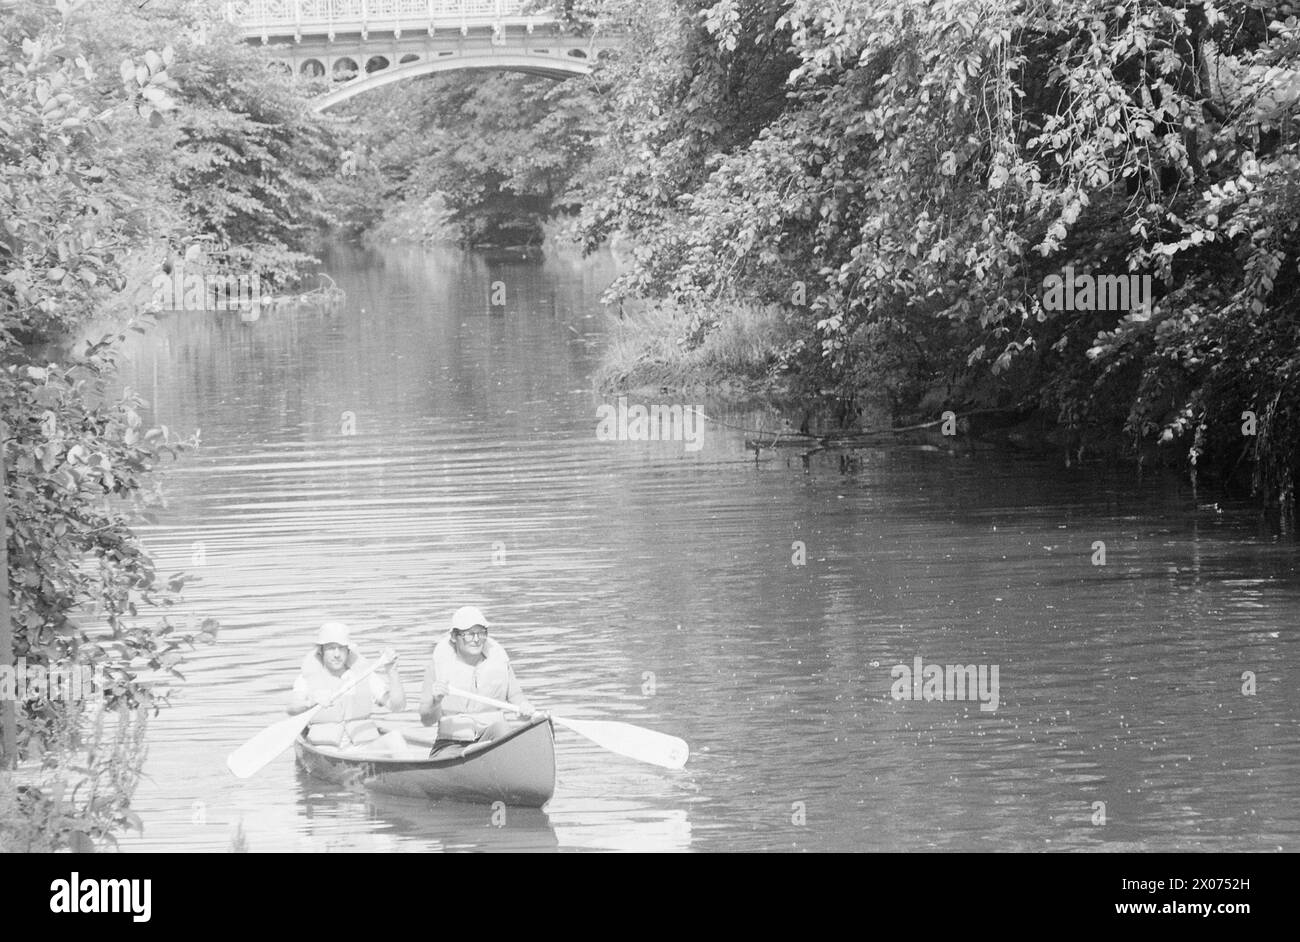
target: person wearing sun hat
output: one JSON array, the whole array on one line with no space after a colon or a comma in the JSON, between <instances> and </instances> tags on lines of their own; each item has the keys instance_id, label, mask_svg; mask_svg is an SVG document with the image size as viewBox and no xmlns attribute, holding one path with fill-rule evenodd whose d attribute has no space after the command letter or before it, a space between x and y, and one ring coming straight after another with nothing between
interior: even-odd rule
<instances>
[{"instance_id":1,"label":"person wearing sun hat","mask_svg":"<svg viewBox=\"0 0 1300 942\"><path fill-rule=\"evenodd\" d=\"M529 719L534 711L519 685L504 647L488 635L491 625L480 609L473 606L463 606L452 615L449 633L436 643L425 672L420 703L421 722L426 726L438 725L438 739L464 741L495 737L492 731L501 732L504 715L476 701L450 693L452 687L474 692L515 705L521 719Z\"/></svg>"},{"instance_id":2,"label":"person wearing sun hat","mask_svg":"<svg viewBox=\"0 0 1300 942\"><path fill-rule=\"evenodd\" d=\"M405 709L406 699L400 676L395 667L397 656L393 649L384 649L373 672L338 701L317 712L308 728L308 740L314 744L342 747L372 743L380 739L380 731L369 718L376 707L397 711ZM330 620L320 626L315 647L305 656L300 673L294 683L288 706L288 713L295 715L329 699L335 693L369 668L370 664L351 641L347 624Z\"/></svg>"}]
</instances>

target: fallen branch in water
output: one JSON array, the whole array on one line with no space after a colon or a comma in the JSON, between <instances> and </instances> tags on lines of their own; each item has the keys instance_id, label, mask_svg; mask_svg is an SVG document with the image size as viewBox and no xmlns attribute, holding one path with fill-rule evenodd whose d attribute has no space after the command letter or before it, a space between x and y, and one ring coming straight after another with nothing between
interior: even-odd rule
<instances>
[{"instance_id":1,"label":"fallen branch in water","mask_svg":"<svg viewBox=\"0 0 1300 942\"><path fill-rule=\"evenodd\" d=\"M870 446L878 437L928 429L950 420L942 417L936 420L907 426L878 429L849 429L818 434L794 431L777 433L771 442L766 442L759 439L746 439L746 448L758 451L764 448L791 448L815 446L814 450L833 448L851 448L859 446ZM954 413L953 418L958 420L977 415L1023 411L1021 406L974 410L962 413ZM758 434L762 430L753 430Z\"/></svg>"},{"instance_id":2,"label":"fallen branch in water","mask_svg":"<svg viewBox=\"0 0 1300 942\"><path fill-rule=\"evenodd\" d=\"M346 296L345 292L340 288L328 274L321 273L322 284L311 290L297 294L291 294L267 297L261 299L260 303L267 306L300 305L326 306L341 302Z\"/></svg>"}]
</instances>

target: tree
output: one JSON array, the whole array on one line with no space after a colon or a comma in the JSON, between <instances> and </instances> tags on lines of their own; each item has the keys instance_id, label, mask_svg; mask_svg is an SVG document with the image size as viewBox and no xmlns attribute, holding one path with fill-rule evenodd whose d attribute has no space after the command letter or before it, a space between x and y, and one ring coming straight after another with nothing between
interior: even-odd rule
<instances>
[{"instance_id":1,"label":"tree","mask_svg":"<svg viewBox=\"0 0 1300 942\"><path fill-rule=\"evenodd\" d=\"M1190 469L1223 473L1250 457L1259 494L1291 511L1296 469L1295 329L1290 315L1296 288L1295 148L1298 27L1289 4L1258 1L1230 4L1082 0L1001 2L874 0L834 4L802 0L768 6L723 0L708 7L662 0L601 8L633 19L633 40L618 64L618 116L594 148L608 156L604 178L588 187L587 236L592 243L620 227L640 241L636 267L617 286L624 293L673 299L698 311L704 332L726 316L728 298L783 303L801 335L782 358L813 388L851 394L883 388L900 416L933 408L1000 405L1042 409L1066 428L1076 451L1102 446L1120 434L1177 449ZM1045 279L1069 269L1097 274L1153 276L1152 309L1057 311L1042 304ZM1248 411L1263 423L1256 437L1240 433ZM794 284L806 287L807 305L790 301ZM741 60L751 77L730 81Z\"/></svg>"},{"instance_id":2,"label":"tree","mask_svg":"<svg viewBox=\"0 0 1300 942\"><path fill-rule=\"evenodd\" d=\"M396 84L361 96L342 110L356 121L353 147L363 156L371 172L356 194L370 196L376 188L384 197L380 205L394 209L408 200L418 202L435 193L442 194L464 241L479 244L512 244L540 241L542 224L553 212L572 211L575 197L570 182L586 161L588 141L597 133L599 104L595 88L585 79L574 78L561 82L525 75L498 72L490 75L453 73L416 82ZM373 223L382 213L372 210L369 214Z\"/></svg>"},{"instance_id":3,"label":"tree","mask_svg":"<svg viewBox=\"0 0 1300 942\"><path fill-rule=\"evenodd\" d=\"M99 0L91 20L96 26L84 39L94 59L111 62L140 46L173 49L166 71L176 83L170 120L143 139L118 141L122 147L150 148L147 162L142 151L132 163L150 176L149 187L157 193L156 206L179 213L177 255L188 245L202 244L224 272L261 277L274 286L292 282L315 260L307 251L319 230L335 222L319 186L336 174L342 161L340 143L329 122L313 113L301 90L281 66L244 41L224 16L225 3L213 0L152 0L147 6L129 0Z\"/></svg>"},{"instance_id":4,"label":"tree","mask_svg":"<svg viewBox=\"0 0 1300 942\"><path fill-rule=\"evenodd\" d=\"M103 68L81 41L82 5L59 2L54 8L25 0L0 11L0 208L0 414L9 613L12 618L12 650L0 653L21 658L32 670L87 671L102 682L89 704L36 688L17 714L18 749L45 770L43 785L17 795L25 820L39 822L35 833L0 820L0 842L51 849L109 838L122 826L139 826L128 805L139 768L143 730L157 699L139 679L142 667L172 672L189 637L174 637L168 618L147 619L148 609L166 610L183 586L183 577L160 584L117 500L142 497L144 477L164 455L188 447L162 430L143 429L137 398L114 401L106 394L116 334L62 358L51 345L101 312L126 284L125 255L156 213L135 187L141 175L118 144L130 129L142 136L166 123L162 115L174 108L169 49L120 59ZM15 685L15 673L5 669L0 684Z\"/></svg>"}]
</instances>

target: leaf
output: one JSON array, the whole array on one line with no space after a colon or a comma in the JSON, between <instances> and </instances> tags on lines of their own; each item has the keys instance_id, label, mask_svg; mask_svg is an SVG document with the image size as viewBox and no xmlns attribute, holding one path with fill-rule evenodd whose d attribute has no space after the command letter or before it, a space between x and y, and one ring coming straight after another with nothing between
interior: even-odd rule
<instances>
[{"instance_id":1,"label":"leaf","mask_svg":"<svg viewBox=\"0 0 1300 942\"><path fill-rule=\"evenodd\" d=\"M120 66L120 73L123 83L128 84L132 81L136 74L136 67L134 62L128 58L123 60Z\"/></svg>"}]
</instances>

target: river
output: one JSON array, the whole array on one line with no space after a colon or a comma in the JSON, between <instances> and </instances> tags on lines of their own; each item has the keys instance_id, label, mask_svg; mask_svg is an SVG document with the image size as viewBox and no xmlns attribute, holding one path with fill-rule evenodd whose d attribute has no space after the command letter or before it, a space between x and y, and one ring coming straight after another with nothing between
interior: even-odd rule
<instances>
[{"instance_id":1,"label":"river","mask_svg":"<svg viewBox=\"0 0 1300 942\"><path fill-rule=\"evenodd\" d=\"M336 248L325 263L348 297L335 309L275 309L248 323L232 312L174 313L130 345L122 362L124 381L151 402L149 418L182 433L201 429L202 447L161 476L167 504L140 532L163 572L192 571L182 618L221 620L219 642L192 651L169 707L151 723L149 758L134 806L146 830L121 842L124 850L226 851L239 839L252 851L603 850L1296 850L1300 829L1300 588L1295 544L1273 538L1249 507L1194 493L1179 481L1044 458L889 447L861 452L847 468L835 457L746 451L744 429L775 418L707 401L700 447L681 441L599 441L592 376L605 338L599 295L613 274L612 260L495 261L465 252ZM287 754L247 781L229 775L225 755L275 719L320 621L343 619L367 652L394 645L409 699L418 697L423 658L460 604L483 608L533 702L560 715L628 721L685 737L693 751L685 770L673 772L614 756L572 733L557 731L558 791L544 812L419 802L354 795L306 777ZM895 667L912 666L934 664L998 668L997 699L896 699Z\"/></svg>"}]
</instances>

